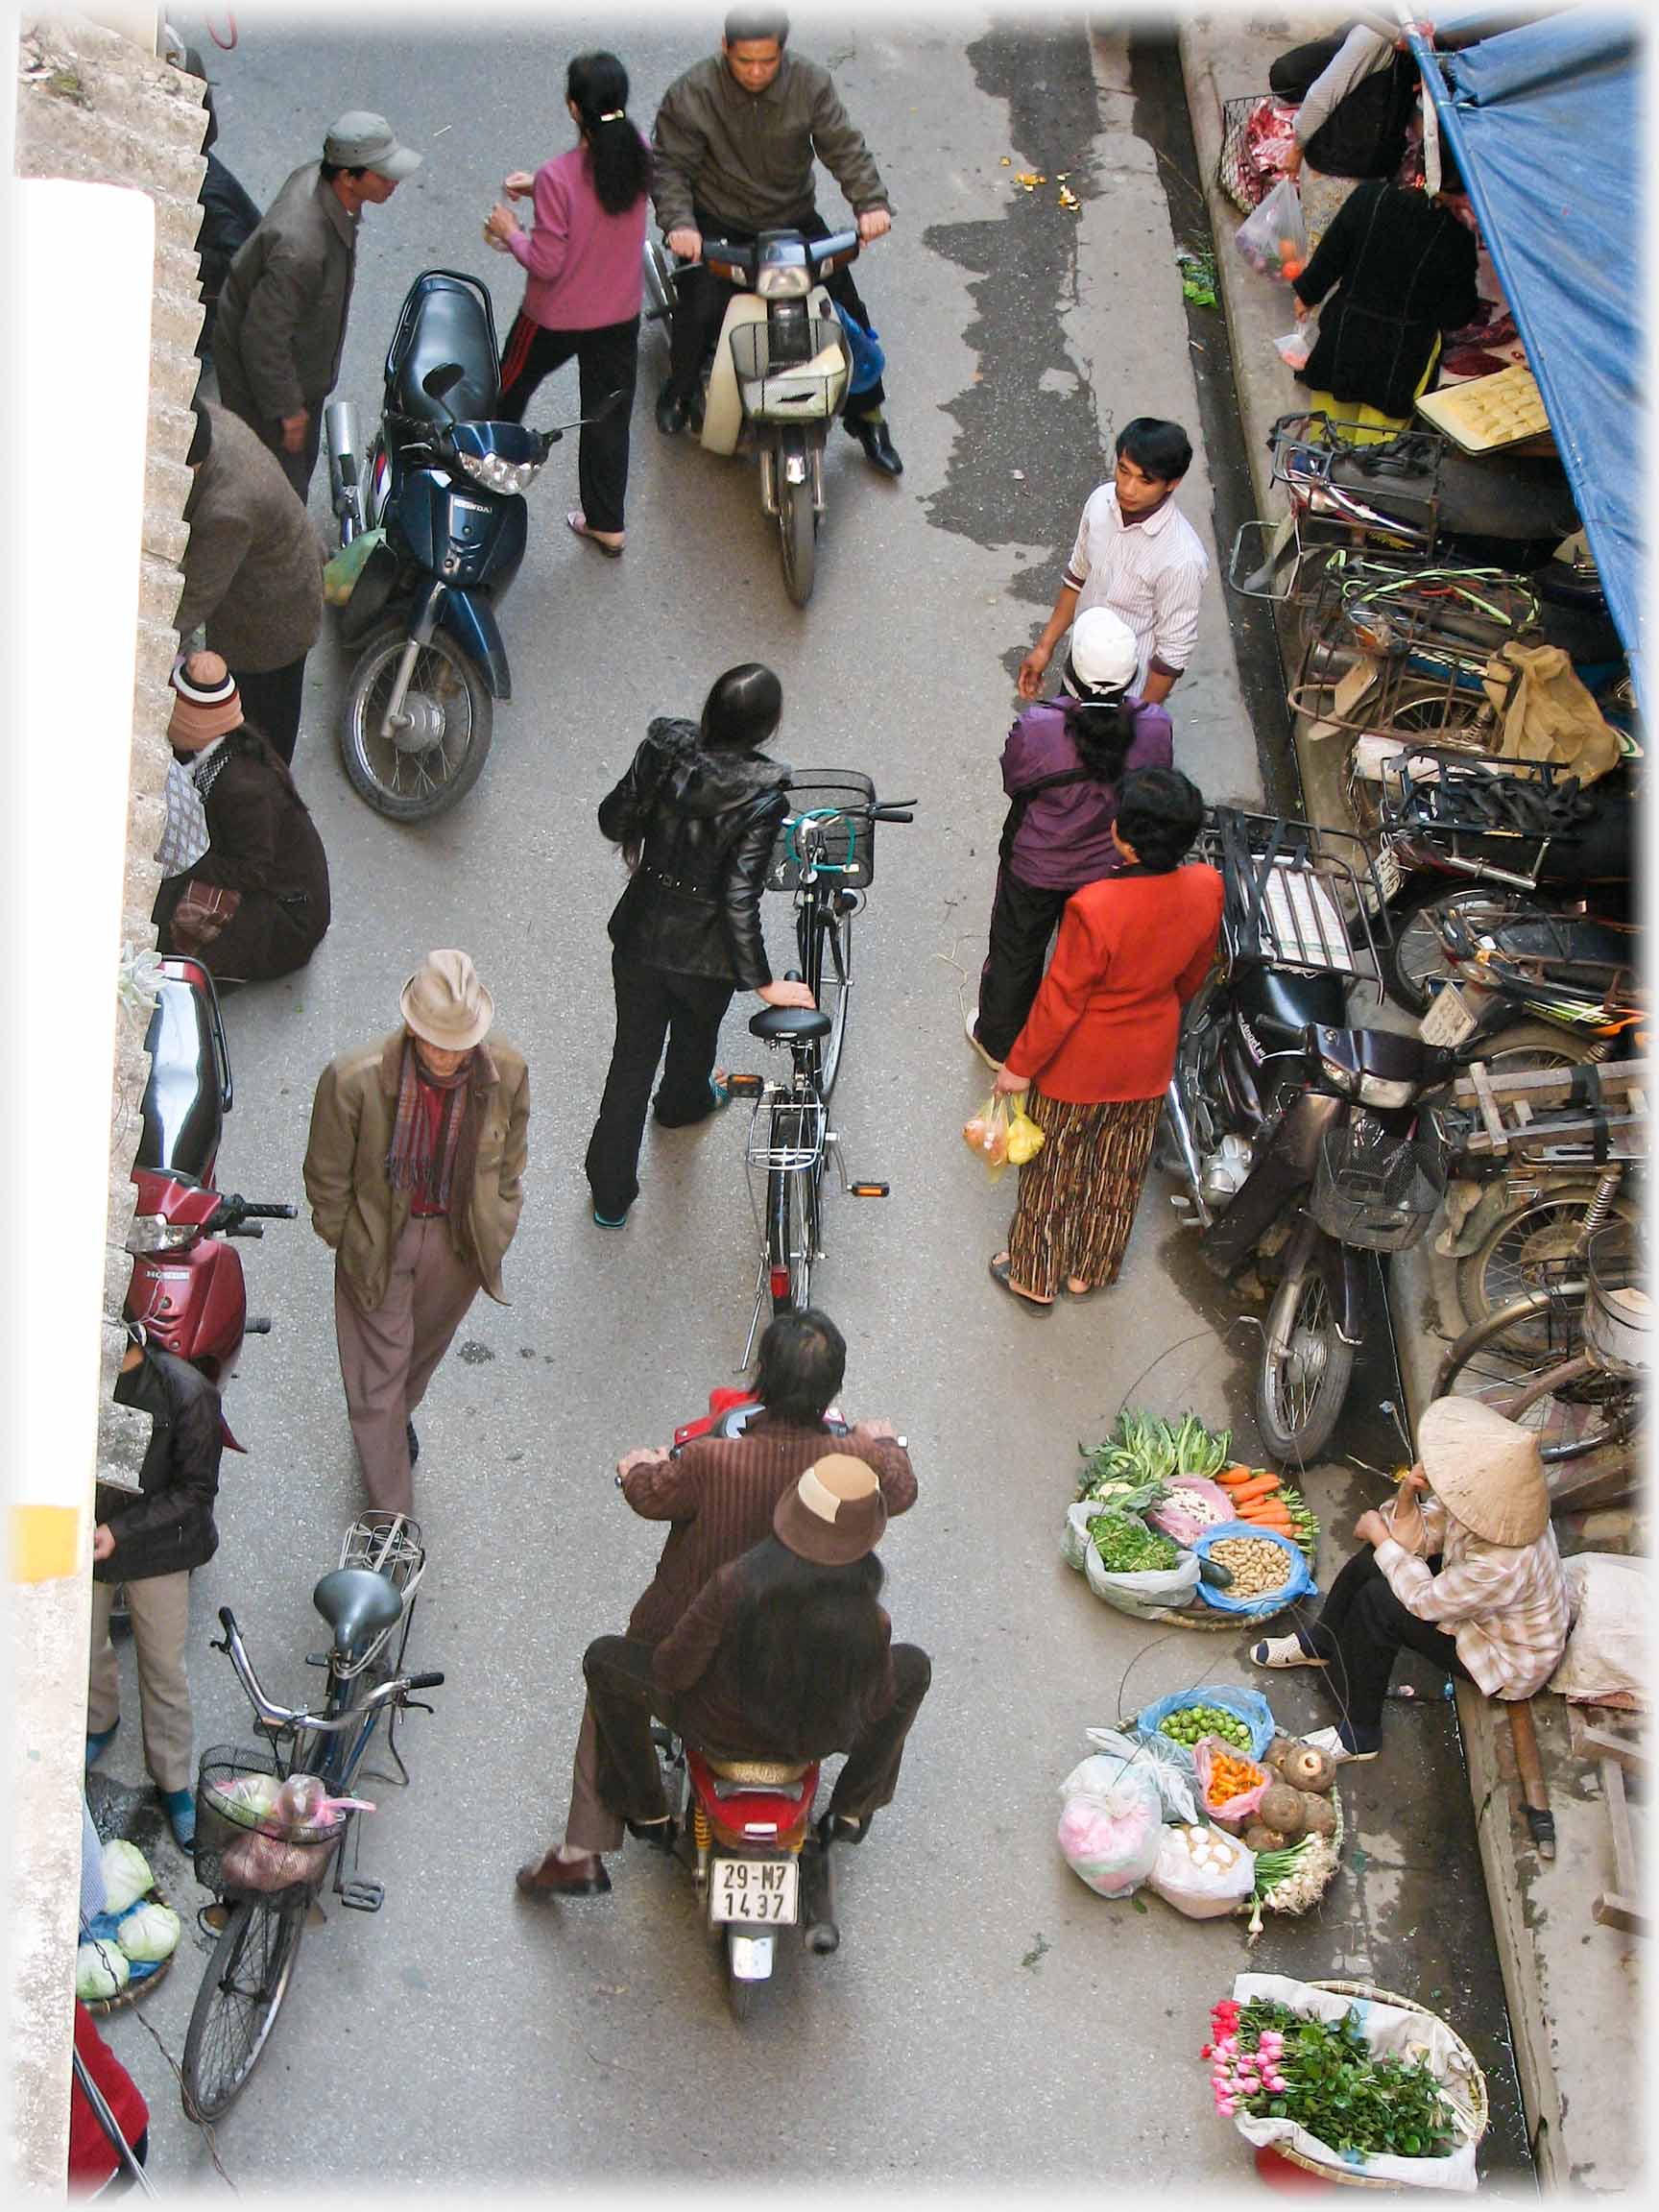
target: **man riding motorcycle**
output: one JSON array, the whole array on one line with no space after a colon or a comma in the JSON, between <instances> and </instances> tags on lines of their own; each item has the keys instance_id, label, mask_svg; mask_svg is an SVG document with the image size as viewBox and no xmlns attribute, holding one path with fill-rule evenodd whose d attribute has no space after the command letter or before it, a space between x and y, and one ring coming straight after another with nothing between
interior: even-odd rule
<instances>
[{"instance_id":1,"label":"man riding motorcycle","mask_svg":"<svg viewBox=\"0 0 1659 2212\"><path fill-rule=\"evenodd\" d=\"M888 196L864 140L845 113L828 69L785 52L789 19L781 10L746 6L727 14L720 55L701 61L673 82L661 100L654 132L654 205L669 251L690 264L680 271L673 318L670 373L656 402L657 427L669 436L684 430L725 310L730 289L699 261L704 236L748 245L764 229L792 228L814 240L830 233L814 204L813 159L823 159L854 209L859 241L866 245L891 228ZM897 478L903 470L882 414L884 388L878 378L847 399L842 421L878 471ZM868 331L870 315L844 267L824 280L831 298Z\"/></svg>"},{"instance_id":2,"label":"man riding motorcycle","mask_svg":"<svg viewBox=\"0 0 1659 2212\"><path fill-rule=\"evenodd\" d=\"M634 1450L620 1461L615 1479L630 1505L644 1518L672 1523L653 1582L632 1611L626 1640L648 1650L677 1627L710 1576L770 1535L777 1503L808 1467L833 1450L874 1468L888 1513L906 1512L918 1494L909 1457L888 1422L868 1420L833 1439L824 1417L843 1384L847 1348L835 1324L816 1309L776 1316L760 1338L754 1391L762 1407L738 1436L698 1436L677 1457L662 1450ZM598 1785L599 1747L591 1706L585 1710L576 1749L565 1840L517 1871L517 1887L528 1896L602 1895L612 1887L601 1855L621 1847L624 1822L602 1800Z\"/></svg>"}]
</instances>

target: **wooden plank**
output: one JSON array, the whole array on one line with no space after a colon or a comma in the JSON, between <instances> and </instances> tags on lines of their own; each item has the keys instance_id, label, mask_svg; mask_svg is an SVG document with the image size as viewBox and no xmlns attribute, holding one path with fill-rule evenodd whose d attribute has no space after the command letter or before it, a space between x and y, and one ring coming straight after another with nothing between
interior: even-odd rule
<instances>
[{"instance_id":1,"label":"wooden plank","mask_svg":"<svg viewBox=\"0 0 1659 2212\"><path fill-rule=\"evenodd\" d=\"M1622 1767L1615 1759L1602 1759L1599 1769L1612 1835L1616 1890L1601 1893L1593 1901L1592 1915L1599 1924L1615 1926L1629 1934L1649 1935L1652 1922L1639 1911L1636 1898L1640 1874Z\"/></svg>"},{"instance_id":2,"label":"wooden plank","mask_svg":"<svg viewBox=\"0 0 1659 2212\"><path fill-rule=\"evenodd\" d=\"M1645 1771L1649 1762L1646 1747L1599 1728L1585 1725L1580 1731L1579 1747L1585 1753L1615 1760L1626 1770Z\"/></svg>"},{"instance_id":3,"label":"wooden plank","mask_svg":"<svg viewBox=\"0 0 1659 2212\"><path fill-rule=\"evenodd\" d=\"M1569 1099L1575 1070L1527 1070L1491 1075L1484 1062L1475 1062L1455 1082L1454 1096L1459 1103L1474 1104L1477 1095L1473 1079L1476 1069L1485 1074L1494 1094L1506 1098L1524 1096L1538 1104L1561 1103ZM1644 1087L1653 1071L1646 1060L1600 1063L1598 1068L1601 1093L1629 1094Z\"/></svg>"},{"instance_id":4,"label":"wooden plank","mask_svg":"<svg viewBox=\"0 0 1659 2212\"><path fill-rule=\"evenodd\" d=\"M1479 1111L1488 1136L1496 1151L1507 1151L1508 1136L1483 1063L1475 1063L1471 1070Z\"/></svg>"}]
</instances>

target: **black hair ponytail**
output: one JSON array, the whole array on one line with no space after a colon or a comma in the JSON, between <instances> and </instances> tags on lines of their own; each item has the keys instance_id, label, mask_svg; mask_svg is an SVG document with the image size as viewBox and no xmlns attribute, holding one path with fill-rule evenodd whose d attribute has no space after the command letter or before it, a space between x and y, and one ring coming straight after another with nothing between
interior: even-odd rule
<instances>
[{"instance_id":1,"label":"black hair ponytail","mask_svg":"<svg viewBox=\"0 0 1659 2212\"><path fill-rule=\"evenodd\" d=\"M650 184L650 153L626 112L630 82L622 63L610 53L596 52L576 56L567 66L566 96L576 108L591 159L595 194L604 211L617 216L635 207Z\"/></svg>"},{"instance_id":2,"label":"black hair ponytail","mask_svg":"<svg viewBox=\"0 0 1659 2212\"><path fill-rule=\"evenodd\" d=\"M1120 698L1092 701L1068 699L1061 701L1068 733L1077 749L1081 763L1094 781L1109 785L1116 784L1121 776L1124 762L1135 738L1136 724L1134 715Z\"/></svg>"}]
</instances>

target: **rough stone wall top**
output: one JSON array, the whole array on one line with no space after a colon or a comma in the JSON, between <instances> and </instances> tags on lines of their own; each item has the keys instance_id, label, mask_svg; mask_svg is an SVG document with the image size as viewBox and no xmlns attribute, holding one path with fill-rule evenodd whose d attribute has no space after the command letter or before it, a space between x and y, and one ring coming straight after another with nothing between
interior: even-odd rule
<instances>
[{"instance_id":1,"label":"rough stone wall top","mask_svg":"<svg viewBox=\"0 0 1659 2212\"><path fill-rule=\"evenodd\" d=\"M190 408L200 371L194 350L202 325L196 239L202 217L198 196L205 165L200 150L206 124L200 81L101 27L75 16L25 16L19 37L15 168L20 176L108 183L144 192L155 204L156 234L149 420L122 936L134 949L155 947L150 916L159 878L153 854L163 828L171 665L178 645L173 624L181 586L179 567L188 537L181 514L191 482L184 461L193 426ZM123 1246L133 1213L131 1169L148 1065L143 1014L123 1008L113 1074L105 1311L118 1312L130 1267ZM112 1379L116 1345L106 1331L106 1384ZM110 946L110 988L115 989L119 945Z\"/></svg>"}]
</instances>

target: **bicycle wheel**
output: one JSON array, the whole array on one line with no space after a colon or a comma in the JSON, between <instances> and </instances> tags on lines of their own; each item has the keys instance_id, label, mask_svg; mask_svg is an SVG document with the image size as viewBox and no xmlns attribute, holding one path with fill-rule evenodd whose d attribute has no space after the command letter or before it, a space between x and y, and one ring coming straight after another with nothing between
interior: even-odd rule
<instances>
[{"instance_id":1,"label":"bicycle wheel","mask_svg":"<svg viewBox=\"0 0 1659 2212\"><path fill-rule=\"evenodd\" d=\"M1598 1191L1594 1178L1543 1188L1497 1221L1476 1250L1457 1261L1457 1297L1467 1322L1474 1325L1511 1302L1566 1275L1582 1274L1582 1262L1575 1261L1587 1212ZM1640 1220L1640 1209L1632 1199L1620 1194L1611 1201L1610 1217L1633 1225Z\"/></svg>"},{"instance_id":2,"label":"bicycle wheel","mask_svg":"<svg viewBox=\"0 0 1659 2212\"><path fill-rule=\"evenodd\" d=\"M774 1170L768 1178L768 1266L773 1315L805 1309L810 1303L811 1273L817 1239L819 1166L814 1167Z\"/></svg>"},{"instance_id":3,"label":"bicycle wheel","mask_svg":"<svg viewBox=\"0 0 1659 2212\"><path fill-rule=\"evenodd\" d=\"M803 973L811 984L819 1009L830 1017L832 1026L818 1046L818 1094L827 1104L837 1077L847 1025L851 974L851 915L820 909L803 909L799 932Z\"/></svg>"},{"instance_id":4,"label":"bicycle wheel","mask_svg":"<svg viewBox=\"0 0 1659 2212\"><path fill-rule=\"evenodd\" d=\"M1428 1012L1435 986L1446 980L1455 980L1459 971L1445 950L1438 926L1440 917L1449 910L1460 910L1476 923L1488 919L1498 920L1533 902L1526 893L1498 886L1472 885L1448 892L1441 878L1426 878L1410 882L1390 906L1392 936L1382 948L1384 984L1391 998L1418 1016Z\"/></svg>"},{"instance_id":5,"label":"bicycle wheel","mask_svg":"<svg viewBox=\"0 0 1659 2212\"><path fill-rule=\"evenodd\" d=\"M212 2121L221 2115L244 2087L263 2051L290 1984L308 1908L306 1893L276 1897L253 1896L237 1904L214 1950L193 2007L183 2054L182 2093L184 2111L192 2119Z\"/></svg>"},{"instance_id":6,"label":"bicycle wheel","mask_svg":"<svg viewBox=\"0 0 1659 2212\"><path fill-rule=\"evenodd\" d=\"M1588 1367L1581 1361L1584 1283L1571 1285L1535 1290L1510 1302L1469 1329L1449 1349L1436 1375L1432 1396L1474 1396L1512 1416L1538 1435L1542 1459L1554 1465L1625 1443L1635 1431L1639 1405L1632 1382ZM1537 1396L1537 1384L1577 1362L1577 1370L1557 1388Z\"/></svg>"}]
</instances>

